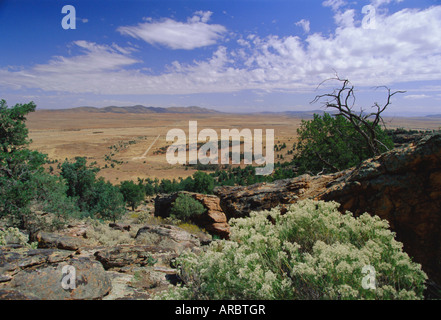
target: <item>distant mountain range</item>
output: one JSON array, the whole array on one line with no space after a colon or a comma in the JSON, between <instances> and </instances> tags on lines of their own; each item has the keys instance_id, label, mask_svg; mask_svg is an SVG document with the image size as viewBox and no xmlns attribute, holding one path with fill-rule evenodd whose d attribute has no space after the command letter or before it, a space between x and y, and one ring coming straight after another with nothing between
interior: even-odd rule
<instances>
[{"instance_id":1,"label":"distant mountain range","mask_svg":"<svg viewBox=\"0 0 441 320\"><path fill-rule=\"evenodd\" d=\"M222 114L223 112L211 109L196 106L182 107L148 107L141 105L137 105L133 106L114 106L100 107L102 108L87 106L64 109L48 110L49 111L76 112L105 113L134 114L172 113L177 114ZM264 112L248 112L245 114L270 115L283 115L298 118L312 118L315 113L322 115L325 111L321 110L312 110L310 111L288 111L270 112L272 111Z\"/></svg>"},{"instance_id":2,"label":"distant mountain range","mask_svg":"<svg viewBox=\"0 0 441 320\"><path fill-rule=\"evenodd\" d=\"M180 107L154 107L150 106L148 107L141 105L135 105L133 106L117 106L97 107L87 106L64 109L39 109L42 111L74 112L106 113L133 114L154 114L163 113L186 114L223 114L224 112L196 106ZM239 114L274 115L282 115L297 118L312 118L314 114L322 115L326 112L332 114L337 112L333 110L305 110L303 111L275 111L253 112L237 113ZM441 114L424 115L428 118L441 118Z\"/></svg>"},{"instance_id":3,"label":"distant mountain range","mask_svg":"<svg viewBox=\"0 0 441 320\"><path fill-rule=\"evenodd\" d=\"M46 110L48 111L52 111L73 112L71 111L80 112L103 113L119 113L124 114L131 113L140 114L163 113L207 113L211 114L220 113L219 111L214 110L195 106L183 107L169 107L165 108L161 107L148 107L140 105L136 105L134 106L109 106L100 108L87 106L66 109Z\"/></svg>"}]
</instances>

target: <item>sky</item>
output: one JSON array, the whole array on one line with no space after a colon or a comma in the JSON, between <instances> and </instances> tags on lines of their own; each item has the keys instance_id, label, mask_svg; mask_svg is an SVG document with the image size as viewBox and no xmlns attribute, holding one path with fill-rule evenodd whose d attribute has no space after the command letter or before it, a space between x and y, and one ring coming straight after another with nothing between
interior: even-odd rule
<instances>
[{"instance_id":1,"label":"sky","mask_svg":"<svg viewBox=\"0 0 441 320\"><path fill-rule=\"evenodd\" d=\"M0 0L0 99L5 99L9 105L34 101L39 109L57 109L87 106L95 107L141 105L159 107L184 106L198 106L226 112L269 112L315 110L322 107L321 102L311 103L316 95L331 92L341 85L338 81L328 80L337 77L350 80L356 91L356 108L368 109L376 102L382 105L387 97L385 86L393 91L407 91L393 96L392 103L387 110L390 115L402 116L441 114L441 0L190 0ZM68 4L70 10L62 10Z\"/></svg>"}]
</instances>

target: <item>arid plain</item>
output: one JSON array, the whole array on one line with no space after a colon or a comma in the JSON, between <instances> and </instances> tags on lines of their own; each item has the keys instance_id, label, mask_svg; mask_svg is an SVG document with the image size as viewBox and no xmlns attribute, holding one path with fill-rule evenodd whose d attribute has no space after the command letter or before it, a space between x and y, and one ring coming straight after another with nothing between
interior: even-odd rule
<instances>
[{"instance_id":1,"label":"arid plain","mask_svg":"<svg viewBox=\"0 0 441 320\"><path fill-rule=\"evenodd\" d=\"M283 156L283 160L289 160L292 156L287 154L296 141L297 131L301 123L301 117L281 114L228 114L216 113L212 114L176 113L155 113L147 114L125 113L97 113L71 110L67 111L56 111L38 110L28 116L27 125L29 129L29 135L32 140L31 148L47 154L49 159L61 163L66 159L72 160L77 156L87 157L88 163L96 162L101 169L99 175L116 184L121 181L148 177L154 179L186 177L193 174L195 170L179 165L171 165L167 162L165 152L167 148L173 142L166 142L166 136L168 131L175 128L182 129L188 134L189 121L197 121L199 131L206 128L214 129L220 135L220 129L274 129L276 145L286 144L286 148L276 152L276 161L280 161L277 155ZM400 128L422 130L435 130L441 128L441 118L398 118L384 118L388 128ZM56 163L51 166L56 170Z\"/></svg>"}]
</instances>

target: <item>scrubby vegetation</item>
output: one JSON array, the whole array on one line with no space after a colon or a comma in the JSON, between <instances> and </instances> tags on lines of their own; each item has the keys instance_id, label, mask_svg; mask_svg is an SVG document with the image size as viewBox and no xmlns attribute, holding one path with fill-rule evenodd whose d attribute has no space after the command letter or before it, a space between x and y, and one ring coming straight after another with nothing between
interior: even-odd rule
<instances>
[{"instance_id":1,"label":"scrubby vegetation","mask_svg":"<svg viewBox=\"0 0 441 320\"><path fill-rule=\"evenodd\" d=\"M16 245L21 245L30 248L35 249L37 245L36 241L33 243L29 243L29 237L21 232L18 228L10 227L4 230L0 230L0 246L9 245L11 244Z\"/></svg>"},{"instance_id":2,"label":"scrubby vegetation","mask_svg":"<svg viewBox=\"0 0 441 320\"><path fill-rule=\"evenodd\" d=\"M283 215L278 208L262 212L253 212L249 218L230 219L231 231L230 240L215 240L197 256L195 252L186 252L176 260L184 285L172 288L158 297L168 299L422 299L426 277L420 265L413 262L395 239L386 221L366 214L356 218L350 213L340 214L337 203L316 202L307 200L289 207ZM118 221L126 212L126 205L135 210L147 196L182 191L211 194L216 186L251 184L295 177L304 173L332 172L355 166L373 155L372 147L365 144L363 138L347 118L325 114L303 122L298 131L299 140L290 151L293 156L291 161L276 163L274 172L268 176L257 176L253 166L195 167L212 173L197 171L190 177L176 179L125 181L116 186L96 176L101 169L81 156L58 164L59 174L44 165L52 163L44 154L29 149L28 131L25 125L26 115L35 110L35 104L18 104L10 108L3 99L0 106L0 218L6 218L8 227L0 230L0 245L19 244L30 248L29 237L19 230L26 230L30 235L41 229L51 230L63 228L71 218L86 218L88 239L98 244L111 246L135 242L136 230L121 232L99 222L105 220ZM189 222L191 218L205 212L203 204L186 194L180 194L172 206L170 220L162 220L144 212L132 213L137 224L154 224L165 223L177 225L194 234L204 232ZM380 153L394 146L394 135L403 131L387 132L375 125L375 140ZM144 233L136 242L155 245L164 240L157 235ZM375 278L374 289L363 286L366 278ZM275 150L285 150L288 146L279 142ZM363 273L368 265L376 273Z\"/></svg>"},{"instance_id":3,"label":"scrubby vegetation","mask_svg":"<svg viewBox=\"0 0 441 320\"><path fill-rule=\"evenodd\" d=\"M0 216L8 219L9 225L23 229L33 230L40 228L43 220L35 215L35 211L30 208L42 208L51 212L55 215L57 223L64 218L68 211L75 213L75 205L64 195L65 182L60 179L52 177L44 171L43 166L47 160L46 155L42 154L37 151L31 151L27 147L31 141L28 138L28 130L25 124L27 114L34 111L36 107L34 103L18 104L11 108L7 106L6 101L0 100Z\"/></svg>"},{"instance_id":4,"label":"scrubby vegetation","mask_svg":"<svg viewBox=\"0 0 441 320\"><path fill-rule=\"evenodd\" d=\"M18 104L12 107L8 107L5 101L1 99L0 107L0 216L8 219L8 225L33 232L42 229L56 229L64 226L68 219L74 217L90 216L95 218L117 220L125 211L124 200L119 188L101 179L96 179L96 173L100 170L93 165L87 165L86 159L78 156L72 164L67 160L60 166L61 170L60 176L56 176L44 170L44 164L49 162L46 155L29 149L28 129L25 124L27 114L34 111L36 107L33 102L26 104ZM52 214L53 219L49 221L36 214L39 209Z\"/></svg>"},{"instance_id":5,"label":"scrubby vegetation","mask_svg":"<svg viewBox=\"0 0 441 320\"><path fill-rule=\"evenodd\" d=\"M332 202L319 202L308 200L290 206L285 214L281 214L279 208L261 212L253 212L249 218L231 219L231 239L214 241L207 250L198 256L188 251L178 259L181 277L186 285L173 287L167 292L156 297L163 299L360 299L422 299L426 277L419 264L414 263L402 249L402 244L394 239L395 234L389 230L387 221L366 213L356 218L349 212L342 214L337 210L339 204ZM365 277L374 276L373 289L364 285ZM364 266L372 266L375 274L363 274Z\"/></svg>"},{"instance_id":6,"label":"scrubby vegetation","mask_svg":"<svg viewBox=\"0 0 441 320\"><path fill-rule=\"evenodd\" d=\"M179 191L184 191L204 193L212 193L214 186L232 186L236 185L243 186L264 182L271 182L281 179L293 178L305 173L312 174L335 172L359 165L363 161L374 155L362 135L356 129L350 121L342 116L334 116L325 112L322 116L315 113L312 120L302 120L301 126L298 130L298 143L294 144L291 150L287 150L286 156L293 155L292 161L284 161L284 156L279 154L274 165L274 171L270 176L256 175L256 167L249 165L244 167L218 164L201 164L191 165L198 171L191 177L170 180L166 179L158 180L144 179L138 181L144 188L147 195L162 193L173 193ZM378 142L379 151L384 152L394 147L395 136L402 131L393 132L385 130L378 124L375 128L375 138ZM275 150L279 151L287 149L286 143L275 144ZM212 171L210 174L205 171Z\"/></svg>"},{"instance_id":7,"label":"scrubby vegetation","mask_svg":"<svg viewBox=\"0 0 441 320\"><path fill-rule=\"evenodd\" d=\"M197 216L203 214L206 210L202 204L187 194L180 193L177 198L172 205L171 210L171 214L172 218L175 218L184 221L189 221L193 216Z\"/></svg>"},{"instance_id":8,"label":"scrubby vegetation","mask_svg":"<svg viewBox=\"0 0 441 320\"><path fill-rule=\"evenodd\" d=\"M122 194L124 198L124 200L132 209L133 210L143 201L146 195L145 189L144 189L142 185L134 183L133 181L123 181L120 185L119 187Z\"/></svg>"},{"instance_id":9,"label":"scrubby vegetation","mask_svg":"<svg viewBox=\"0 0 441 320\"><path fill-rule=\"evenodd\" d=\"M335 172L355 166L359 164L364 160L376 155L372 151L365 142L363 137L355 128L352 123L341 115L333 116L325 112L323 116L315 114L313 120L307 121L303 120L301 126L298 130L299 141L296 146L297 153L295 159L297 165L300 173L309 172L315 173L322 172ZM393 148L393 143L390 138L378 124L375 128L375 130L380 152L384 152Z\"/></svg>"}]
</instances>

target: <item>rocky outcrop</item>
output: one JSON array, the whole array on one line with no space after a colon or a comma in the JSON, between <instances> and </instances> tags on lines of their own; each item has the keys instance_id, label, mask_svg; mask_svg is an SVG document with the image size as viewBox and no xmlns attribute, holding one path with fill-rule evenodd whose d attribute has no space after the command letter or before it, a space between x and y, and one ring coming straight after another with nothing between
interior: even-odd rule
<instances>
[{"instance_id":1,"label":"rocky outcrop","mask_svg":"<svg viewBox=\"0 0 441 320\"><path fill-rule=\"evenodd\" d=\"M377 215L389 221L392 230L396 231L398 240L403 242L405 251L418 262L422 264L423 268L430 278L436 282L441 283L441 213L441 134L420 140L417 144L401 149L396 149L380 156L366 161L357 169L332 182L325 191L317 195L316 198L326 200L333 200L342 204L341 209L350 211L357 215L367 212Z\"/></svg>"},{"instance_id":2,"label":"rocky outcrop","mask_svg":"<svg viewBox=\"0 0 441 320\"><path fill-rule=\"evenodd\" d=\"M303 175L293 179L288 179L278 180L272 183L260 183L252 185L246 187L238 186L233 187L229 186L219 187L215 188L214 192L220 199L220 204L228 219L234 218L247 217L251 211L258 211L271 209L279 205L283 205L292 204L302 199L312 198L325 189L328 184L344 174L342 173L331 175L325 175L313 177L307 175Z\"/></svg>"},{"instance_id":3,"label":"rocky outcrop","mask_svg":"<svg viewBox=\"0 0 441 320\"><path fill-rule=\"evenodd\" d=\"M86 258L73 258L65 262L41 267L34 270L27 270L19 272L11 281L11 287L21 293L27 295L33 295L42 300L83 300L102 299L105 295L111 291L111 283L101 264L95 261L92 261ZM63 266L70 266L75 268L75 289L66 289L61 284L63 277ZM68 276L67 272L64 276Z\"/></svg>"},{"instance_id":4,"label":"rocky outcrop","mask_svg":"<svg viewBox=\"0 0 441 320\"><path fill-rule=\"evenodd\" d=\"M82 246L84 246L84 241L80 238L73 236L54 234L56 233L40 232L36 234L36 239L38 243L38 248L55 248L67 250L71 250L76 251Z\"/></svg>"},{"instance_id":5,"label":"rocky outcrop","mask_svg":"<svg viewBox=\"0 0 441 320\"><path fill-rule=\"evenodd\" d=\"M424 270L436 283L441 283L441 202L441 134L426 137L417 143L403 148L395 149L375 158L365 161L358 167L331 175L313 176L306 175L291 179L282 180L271 183L262 183L246 187L223 187L215 189L215 193L220 199L220 204L228 218L246 216L252 211L269 209L278 205L283 206L306 198L340 202L342 211L350 210L356 216L366 212L376 215L389 221L392 230L397 233L397 239L404 243L404 250L416 261L422 264Z\"/></svg>"},{"instance_id":6,"label":"rocky outcrop","mask_svg":"<svg viewBox=\"0 0 441 320\"><path fill-rule=\"evenodd\" d=\"M206 213L199 216L195 216L192 220L193 222L211 234L219 236L222 239L227 239L230 233L230 229L227 222L227 218L220 205L220 200L218 197L209 195L197 194L196 193L191 196L200 202L207 209Z\"/></svg>"},{"instance_id":7,"label":"rocky outcrop","mask_svg":"<svg viewBox=\"0 0 441 320\"><path fill-rule=\"evenodd\" d=\"M115 230L124 231L130 231L131 227L130 225L126 224L110 223L109 222L109 227Z\"/></svg>"},{"instance_id":8,"label":"rocky outcrop","mask_svg":"<svg viewBox=\"0 0 441 320\"><path fill-rule=\"evenodd\" d=\"M78 300L101 299L111 290L111 284L101 264L86 258L75 258L71 251L52 249L31 249L21 253L13 251L6 251L0 250L0 274L6 280L0 288L0 295L1 299L20 300L36 299L47 300ZM75 270L75 288L71 289L65 289L61 283L64 274L63 269L64 266L72 266Z\"/></svg>"},{"instance_id":9,"label":"rocky outcrop","mask_svg":"<svg viewBox=\"0 0 441 320\"><path fill-rule=\"evenodd\" d=\"M187 249L191 250L195 248L200 246L200 241L198 237L178 227L171 225L167 225L164 224L160 225L148 225L143 227L139 229L135 237L136 240L143 238L143 242L151 245L172 250L178 254Z\"/></svg>"},{"instance_id":10,"label":"rocky outcrop","mask_svg":"<svg viewBox=\"0 0 441 320\"><path fill-rule=\"evenodd\" d=\"M94 241L84 237L83 225L71 226L56 233L40 232L34 236L38 244L38 249L30 249L29 244L11 244L0 246L0 300L69 300L148 299L153 293L168 289L169 284L176 284L178 277L173 260L185 250L200 252L202 239L178 227L164 224L165 225L145 225L139 229L135 237L129 237L128 243L114 246L99 245ZM65 266L73 267L75 274L75 288L63 286L62 280L71 273L66 271ZM112 224L108 227L122 233L126 233L133 227L128 224Z\"/></svg>"},{"instance_id":11,"label":"rocky outcrop","mask_svg":"<svg viewBox=\"0 0 441 320\"><path fill-rule=\"evenodd\" d=\"M5 279L13 279L10 277L23 270L40 267L45 265L54 264L66 261L73 257L73 253L65 250L43 249L35 249L26 250L23 252L18 252L7 247L0 247L0 274Z\"/></svg>"},{"instance_id":12,"label":"rocky outcrop","mask_svg":"<svg viewBox=\"0 0 441 320\"><path fill-rule=\"evenodd\" d=\"M125 271L129 268L140 266L153 265L157 263L159 259L164 260L165 256L169 259L177 256L173 250L158 248L153 246L133 245L121 245L111 248L104 248L94 253L96 259L103 265L106 270L111 269L116 270Z\"/></svg>"},{"instance_id":13,"label":"rocky outcrop","mask_svg":"<svg viewBox=\"0 0 441 320\"><path fill-rule=\"evenodd\" d=\"M205 207L206 211L204 214L197 216L190 217L191 222L204 229L212 235L216 235L223 239L225 239L229 237L230 230L227 222L227 218L220 205L219 198L215 196L202 194L192 193L183 191L171 194L164 194L158 195L155 199L155 215L166 218L170 216L170 211L173 203L181 192L189 195L200 202Z\"/></svg>"}]
</instances>

